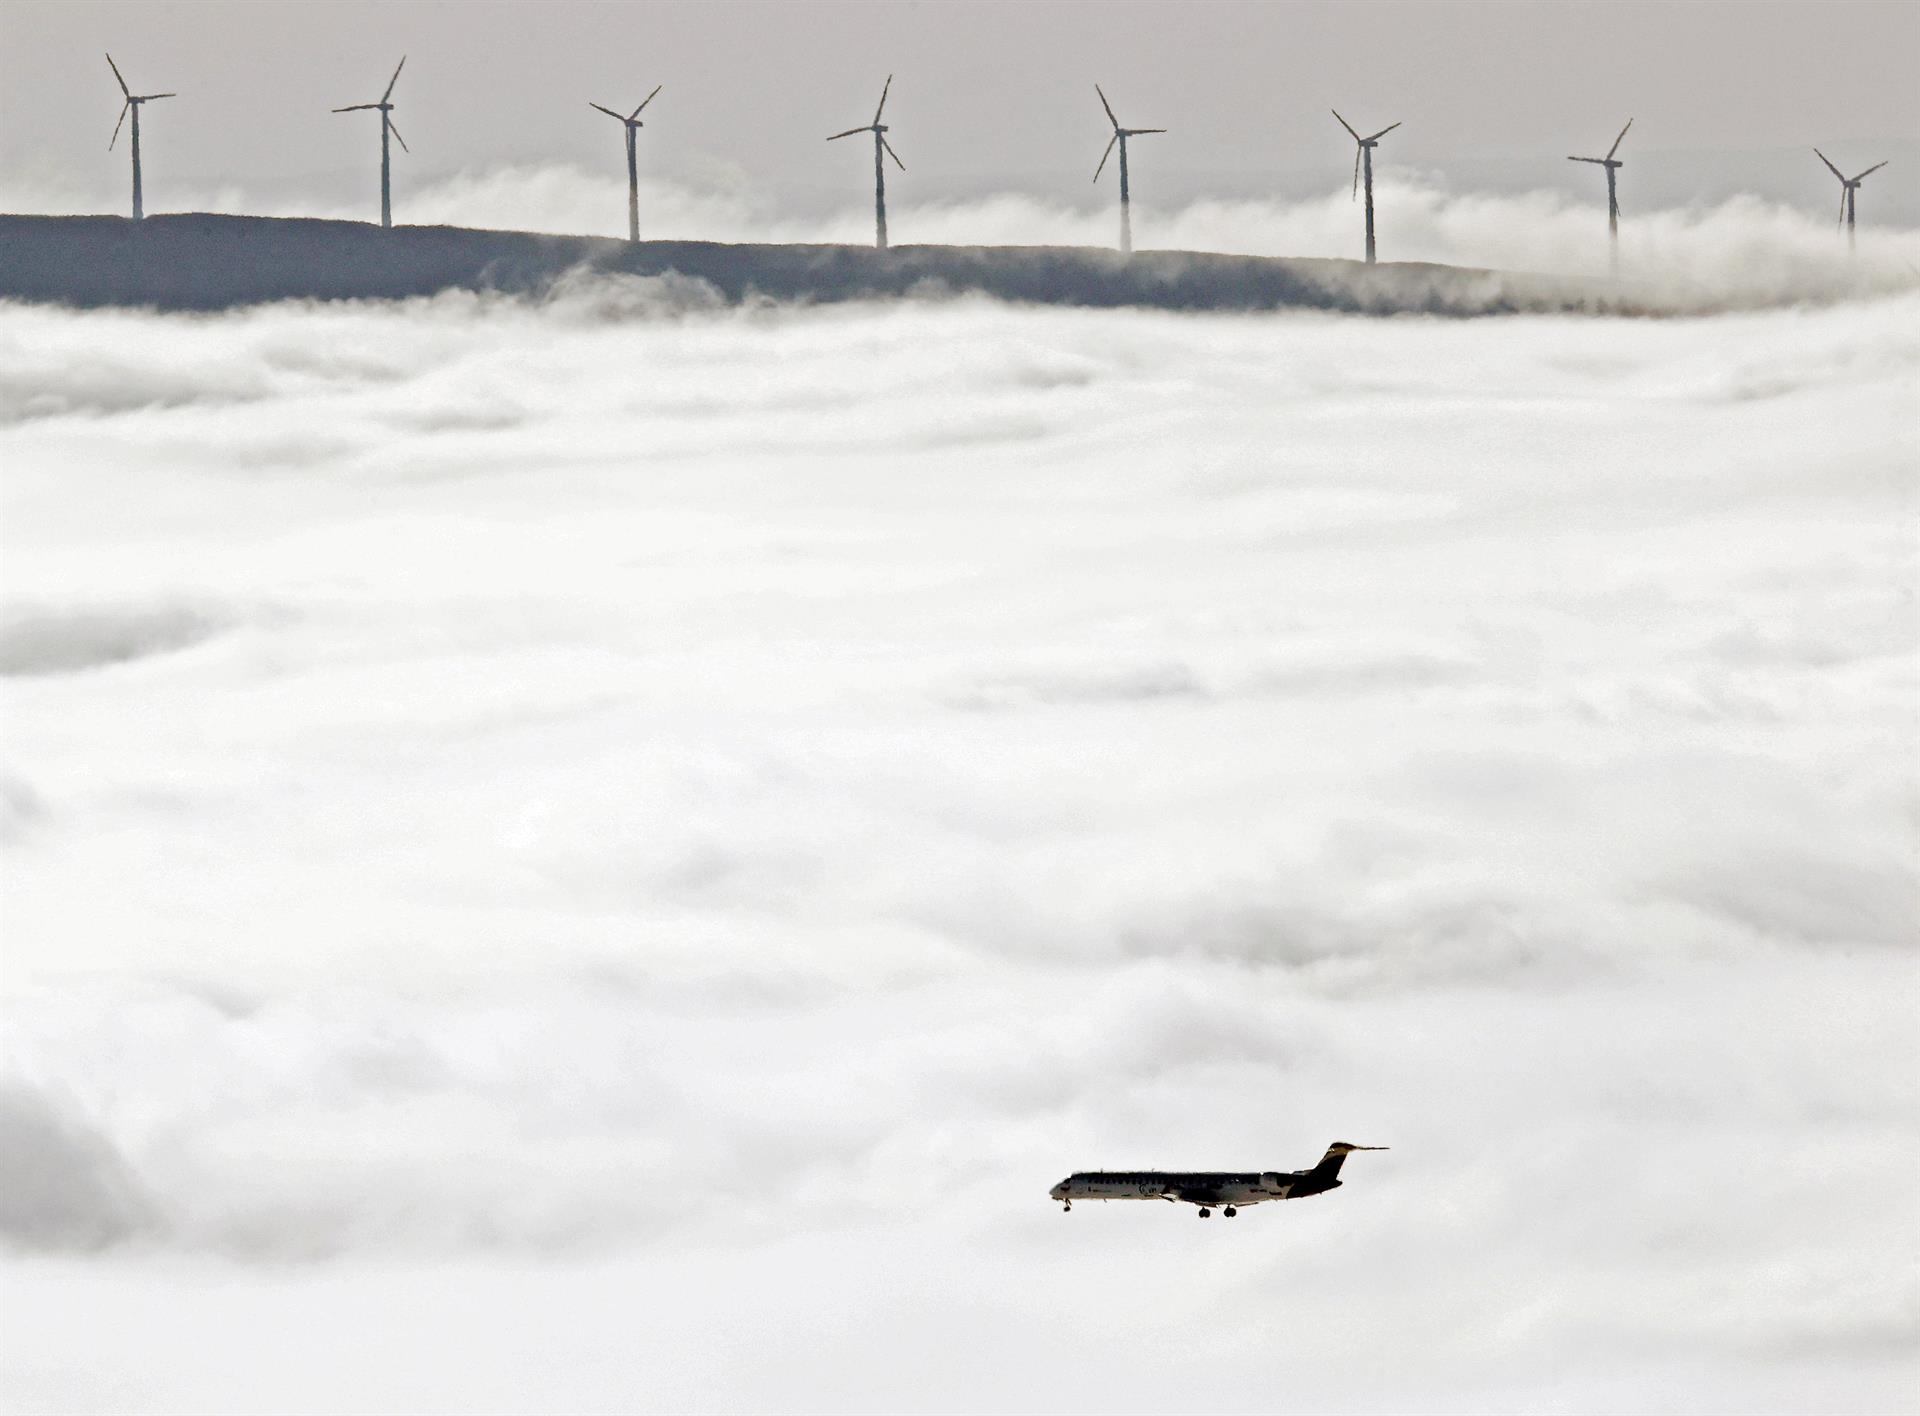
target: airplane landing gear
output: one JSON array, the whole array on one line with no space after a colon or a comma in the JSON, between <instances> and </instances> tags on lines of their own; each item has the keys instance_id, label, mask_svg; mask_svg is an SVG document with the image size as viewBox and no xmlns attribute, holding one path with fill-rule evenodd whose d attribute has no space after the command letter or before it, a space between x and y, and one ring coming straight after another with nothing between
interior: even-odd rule
<instances>
[{"instance_id":1,"label":"airplane landing gear","mask_svg":"<svg viewBox=\"0 0 1920 1416\"><path fill-rule=\"evenodd\" d=\"M1212 1212L1210 1208L1202 1207L1198 1211L1198 1217L1204 1219L1210 1216Z\"/></svg>"},{"instance_id":2,"label":"airplane landing gear","mask_svg":"<svg viewBox=\"0 0 1920 1416\"><path fill-rule=\"evenodd\" d=\"M1223 1215L1226 1217L1234 1217L1237 1213L1237 1208L1230 1206L1223 1208Z\"/></svg>"},{"instance_id":3,"label":"airplane landing gear","mask_svg":"<svg viewBox=\"0 0 1920 1416\"><path fill-rule=\"evenodd\" d=\"M1063 1202L1063 1212L1071 1212L1071 1205L1070 1201Z\"/></svg>"}]
</instances>

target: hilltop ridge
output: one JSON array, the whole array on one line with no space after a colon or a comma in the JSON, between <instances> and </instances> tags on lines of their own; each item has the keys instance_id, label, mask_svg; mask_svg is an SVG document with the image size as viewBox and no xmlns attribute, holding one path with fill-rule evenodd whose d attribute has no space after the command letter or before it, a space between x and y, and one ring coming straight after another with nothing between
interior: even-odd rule
<instances>
[{"instance_id":1,"label":"hilltop ridge","mask_svg":"<svg viewBox=\"0 0 1920 1416\"><path fill-rule=\"evenodd\" d=\"M867 246L626 240L440 226L380 228L368 222L180 213L149 217L0 215L0 298L96 307L208 311L281 300L400 299L463 289L539 296L580 271L697 279L729 303L755 298L824 302L944 293L979 293L1011 301L1075 306L1247 311L1293 308L1374 313L1488 314L1533 311L1635 312L1620 291L1601 282L1434 265L1147 250L1126 257L1114 250L1078 247L897 246L884 252Z\"/></svg>"}]
</instances>

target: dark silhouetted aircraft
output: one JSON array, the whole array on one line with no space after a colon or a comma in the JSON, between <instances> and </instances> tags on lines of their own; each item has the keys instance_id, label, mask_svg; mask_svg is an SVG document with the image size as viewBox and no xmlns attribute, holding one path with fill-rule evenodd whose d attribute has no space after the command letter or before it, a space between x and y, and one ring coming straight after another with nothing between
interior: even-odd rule
<instances>
[{"instance_id":1,"label":"dark silhouetted aircraft","mask_svg":"<svg viewBox=\"0 0 1920 1416\"><path fill-rule=\"evenodd\" d=\"M1230 1218L1239 1208L1263 1202L1308 1197L1336 1188L1343 1182L1337 1177L1346 1156L1353 1152L1389 1149L1335 1142L1312 1169L1293 1172L1188 1172L1182 1171L1076 1172L1054 1186L1049 1195L1070 1212L1074 1200L1161 1200L1194 1204L1201 1218L1208 1218L1216 1205Z\"/></svg>"}]
</instances>

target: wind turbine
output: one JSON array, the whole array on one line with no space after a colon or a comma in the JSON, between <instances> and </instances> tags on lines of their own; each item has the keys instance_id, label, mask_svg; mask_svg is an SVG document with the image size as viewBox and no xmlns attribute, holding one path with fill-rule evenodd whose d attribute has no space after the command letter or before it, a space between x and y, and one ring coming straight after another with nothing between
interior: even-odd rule
<instances>
[{"instance_id":1,"label":"wind turbine","mask_svg":"<svg viewBox=\"0 0 1920 1416\"><path fill-rule=\"evenodd\" d=\"M1370 265L1376 263L1376 250L1373 197L1372 150L1381 138L1402 124L1397 122L1367 137L1363 137L1335 110L1329 110L1356 141L1357 147L1354 175L1354 193L1358 195L1363 171L1365 187L1365 262Z\"/></svg>"},{"instance_id":2,"label":"wind turbine","mask_svg":"<svg viewBox=\"0 0 1920 1416\"><path fill-rule=\"evenodd\" d=\"M1569 157L1569 160L1601 165L1606 169L1611 266L1616 272L1618 267L1618 233L1619 209L1617 200L1616 173L1624 164L1614 156L1632 123L1631 117L1619 134L1606 156L1602 158L1580 157Z\"/></svg>"},{"instance_id":3,"label":"wind turbine","mask_svg":"<svg viewBox=\"0 0 1920 1416\"><path fill-rule=\"evenodd\" d=\"M630 114L624 115L590 101L590 106L624 124L627 167L629 178L629 241L637 243L639 239L636 132L643 125L638 116L664 86L659 84Z\"/></svg>"},{"instance_id":4,"label":"wind turbine","mask_svg":"<svg viewBox=\"0 0 1920 1416\"><path fill-rule=\"evenodd\" d=\"M144 219L143 187L140 148L140 106L146 102L178 95L171 93L132 95L109 53L105 56L123 93L123 106L109 145L110 151L117 142L117 136L130 110L132 115L131 143L132 163L132 219L136 221Z\"/></svg>"},{"instance_id":5,"label":"wind turbine","mask_svg":"<svg viewBox=\"0 0 1920 1416\"><path fill-rule=\"evenodd\" d=\"M1132 250L1129 174L1127 151L1127 139L1132 136L1167 132L1163 129L1127 129L1120 125L1097 82L1096 91L1113 128L1113 134L1092 179L1096 183L1116 143L1119 148L1119 173L1121 212L1121 229L1120 250L1129 255Z\"/></svg>"},{"instance_id":6,"label":"wind turbine","mask_svg":"<svg viewBox=\"0 0 1920 1416\"><path fill-rule=\"evenodd\" d=\"M394 105L389 101L406 59L404 55L380 101L337 108L331 111L338 113L367 110L379 110L382 116L381 137L381 224L383 228L391 228L390 169L389 134L400 143L403 151L409 151L390 116Z\"/></svg>"},{"instance_id":7,"label":"wind turbine","mask_svg":"<svg viewBox=\"0 0 1920 1416\"><path fill-rule=\"evenodd\" d=\"M885 203L884 172L883 156L891 156L903 172L905 167L884 136L889 129L880 120L892 78L888 75L873 121L869 124L832 135L826 141L832 141L865 132L873 132L875 142L876 249L888 249L888 238Z\"/></svg>"},{"instance_id":8,"label":"wind turbine","mask_svg":"<svg viewBox=\"0 0 1920 1416\"><path fill-rule=\"evenodd\" d=\"M1840 221L1846 225L1850 252L1855 248L1855 198L1857 190L1865 176L1887 165L1887 161L1883 161L1849 179L1815 147L1816 154L1842 184L1842 192L1840 206ZM136 156L136 204L137 200L137 160Z\"/></svg>"}]
</instances>

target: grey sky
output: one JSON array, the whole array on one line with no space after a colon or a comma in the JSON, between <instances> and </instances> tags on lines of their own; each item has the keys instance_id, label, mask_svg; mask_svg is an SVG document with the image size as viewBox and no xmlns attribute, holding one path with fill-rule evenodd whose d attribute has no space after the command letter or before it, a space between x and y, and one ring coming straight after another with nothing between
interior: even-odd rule
<instances>
[{"instance_id":1,"label":"grey sky","mask_svg":"<svg viewBox=\"0 0 1920 1416\"><path fill-rule=\"evenodd\" d=\"M1628 211L1753 188L1793 201L1827 201L1832 180L1805 148L1816 141L1845 166L1901 157L1861 200L1866 221L1914 219L1913 139L1920 122L1911 74L1920 43L1920 9L1905 4L1138 4L818 4L394 3L9 3L0 9L0 177L10 195L58 186L111 210L124 200L125 154L106 152L118 98L101 52L110 48L135 87L181 92L148 112L149 199L168 210L167 187L234 185L270 204L276 192L359 190L374 156L374 125L328 109L376 97L401 52L410 55L395 117L413 150L395 177L404 188L463 168L554 161L618 166L620 131L586 102L629 105L664 82L641 142L647 172L702 185L746 185L805 210L858 196L861 162L822 139L868 115L886 73L897 74L889 115L907 171L896 184L902 205L1010 189L1075 201L1096 199L1090 180L1105 134L1091 84L1102 81L1125 122L1171 129L1135 155L1142 199L1175 202L1203 195L1314 194L1343 179L1350 157L1328 105L1370 128L1401 120L1381 159L1440 171L1462 188L1571 184L1593 175L1564 161L1566 153L1602 151L1628 115L1635 118L1624 197Z\"/></svg>"}]
</instances>

